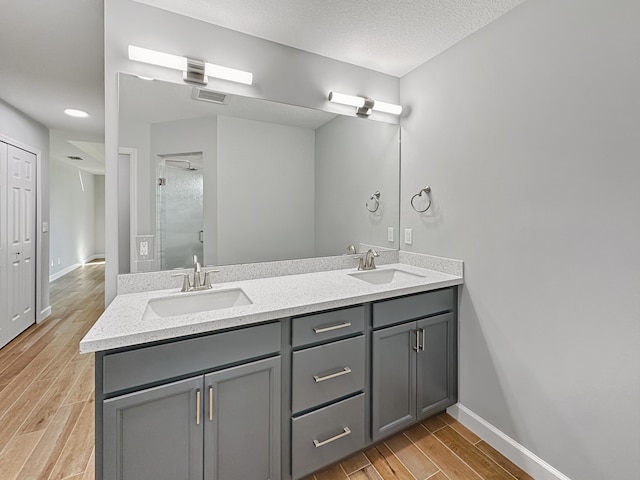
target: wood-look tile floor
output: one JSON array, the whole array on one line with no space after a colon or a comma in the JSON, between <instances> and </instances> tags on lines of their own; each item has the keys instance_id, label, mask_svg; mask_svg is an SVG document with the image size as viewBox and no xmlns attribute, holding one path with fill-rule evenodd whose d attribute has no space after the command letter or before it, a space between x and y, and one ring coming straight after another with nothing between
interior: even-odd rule
<instances>
[{"instance_id":1,"label":"wood-look tile floor","mask_svg":"<svg viewBox=\"0 0 640 480\"><path fill-rule=\"evenodd\" d=\"M0 480L94 480L94 400L93 355L79 355L78 343L104 310L104 264L94 263L83 266L50 284L52 316L41 324L32 326L0 350ZM309 477L304 480L476 480L487 479L532 480L529 476L444 412L381 443Z\"/></svg>"},{"instance_id":2,"label":"wood-look tile floor","mask_svg":"<svg viewBox=\"0 0 640 480\"><path fill-rule=\"evenodd\" d=\"M94 478L94 356L90 354L79 355L79 342L104 310L104 264L96 262L79 268L50 284L50 301L53 315L40 324L33 325L0 350L0 480L35 480L64 479L85 480Z\"/></svg>"}]
</instances>

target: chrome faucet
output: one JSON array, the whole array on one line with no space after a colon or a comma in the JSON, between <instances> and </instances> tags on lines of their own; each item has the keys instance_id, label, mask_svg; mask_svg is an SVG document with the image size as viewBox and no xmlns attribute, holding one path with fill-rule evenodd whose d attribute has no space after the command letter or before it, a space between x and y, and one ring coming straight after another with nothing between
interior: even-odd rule
<instances>
[{"instance_id":1,"label":"chrome faucet","mask_svg":"<svg viewBox=\"0 0 640 480\"><path fill-rule=\"evenodd\" d=\"M194 254L192 258L193 265L194 267L193 288L195 289L200 286L202 286L201 280L200 278L201 270L201 266L199 262L198 261L198 257ZM210 284L209 287L210 289Z\"/></svg>"},{"instance_id":2,"label":"chrome faucet","mask_svg":"<svg viewBox=\"0 0 640 480\"><path fill-rule=\"evenodd\" d=\"M204 272L204 279L201 281L201 267L197 255L193 255L192 259L193 263L193 283L191 283L188 273L182 273L171 275L174 276L183 276L183 284L180 292L204 290L212 288L210 273L219 272L219 270L208 270Z\"/></svg>"},{"instance_id":3,"label":"chrome faucet","mask_svg":"<svg viewBox=\"0 0 640 480\"><path fill-rule=\"evenodd\" d=\"M375 261L375 257L379 257L379 255L375 249L371 248L366 252L365 256L358 257L359 263L358 270L371 270L376 269Z\"/></svg>"}]
</instances>

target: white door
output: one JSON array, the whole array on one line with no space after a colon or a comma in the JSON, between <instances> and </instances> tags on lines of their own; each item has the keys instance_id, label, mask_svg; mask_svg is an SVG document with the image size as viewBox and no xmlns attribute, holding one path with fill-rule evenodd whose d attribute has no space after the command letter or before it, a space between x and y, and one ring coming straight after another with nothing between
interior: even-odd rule
<instances>
[{"instance_id":1,"label":"white door","mask_svg":"<svg viewBox=\"0 0 640 480\"><path fill-rule=\"evenodd\" d=\"M0 348L12 339L9 330L9 317L8 296L9 292L7 267L8 263L8 252L7 243L8 237L7 232L8 228L7 215L7 171L8 145L0 141Z\"/></svg>"},{"instance_id":2,"label":"white door","mask_svg":"<svg viewBox=\"0 0 640 480\"><path fill-rule=\"evenodd\" d=\"M6 233L7 251L7 280L6 287L2 290L8 290L8 311L7 328L10 339L14 338L35 322L35 276L36 272L35 251L35 221L36 155L8 144L7 149L6 175L7 181L7 229Z\"/></svg>"}]
</instances>

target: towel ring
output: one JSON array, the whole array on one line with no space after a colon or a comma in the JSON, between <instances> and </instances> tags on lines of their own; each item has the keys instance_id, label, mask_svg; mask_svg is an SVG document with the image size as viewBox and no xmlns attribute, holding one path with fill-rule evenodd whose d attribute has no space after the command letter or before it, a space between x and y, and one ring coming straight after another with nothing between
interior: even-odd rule
<instances>
[{"instance_id":1,"label":"towel ring","mask_svg":"<svg viewBox=\"0 0 640 480\"><path fill-rule=\"evenodd\" d=\"M368 202L364 204L369 212L373 213L377 211L379 207L379 201L380 195L381 195L379 191L377 191L371 195L370 200L374 200L375 204L375 206L373 209L369 208Z\"/></svg>"},{"instance_id":2,"label":"towel ring","mask_svg":"<svg viewBox=\"0 0 640 480\"><path fill-rule=\"evenodd\" d=\"M414 210L419 213L423 213L427 211L431 206L431 200L429 195L431 191L431 187L427 186L422 189L416 194L412 196L411 201L411 205ZM429 202L426 208L422 210L420 210L414 205L414 201L417 197L421 197L424 192L428 196Z\"/></svg>"}]
</instances>

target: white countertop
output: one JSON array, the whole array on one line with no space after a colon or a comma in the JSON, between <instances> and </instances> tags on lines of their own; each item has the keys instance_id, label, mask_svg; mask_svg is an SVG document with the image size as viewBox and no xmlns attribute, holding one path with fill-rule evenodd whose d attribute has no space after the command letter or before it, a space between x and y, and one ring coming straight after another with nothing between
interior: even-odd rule
<instances>
[{"instance_id":1,"label":"white countertop","mask_svg":"<svg viewBox=\"0 0 640 480\"><path fill-rule=\"evenodd\" d=\"M356 269L345 269L214 284L213 290L223 290L240 287L253 303L248 305L164 318L143 319L143 313L150 299L175 295L192 295L205 294L212 290L190 293L180 293L178 288L121 295L116 297L80 343L80 353L87 353L107 350L259 323L276 319L342 307L462 284L464 277L403 264L381 265L378 270L394 268L415 273L422 276L409 279L398 280L388 284L374 285L350 276Z\"/></svg>"}]
</instances>

